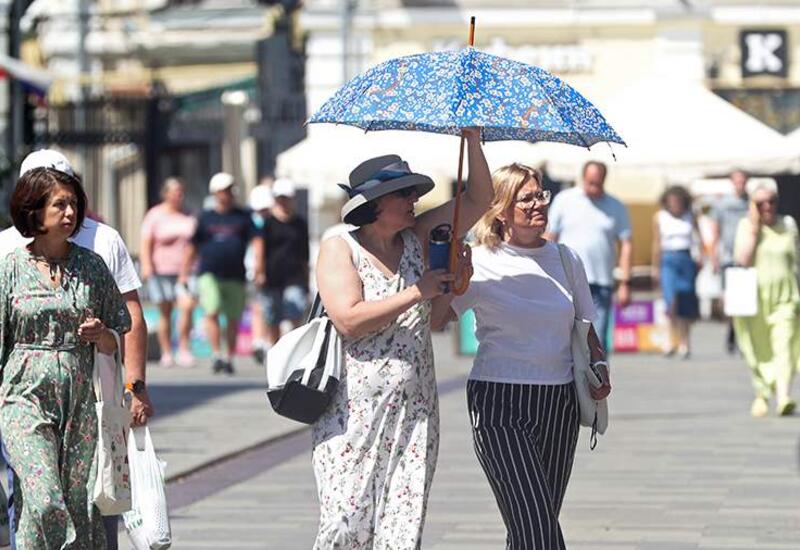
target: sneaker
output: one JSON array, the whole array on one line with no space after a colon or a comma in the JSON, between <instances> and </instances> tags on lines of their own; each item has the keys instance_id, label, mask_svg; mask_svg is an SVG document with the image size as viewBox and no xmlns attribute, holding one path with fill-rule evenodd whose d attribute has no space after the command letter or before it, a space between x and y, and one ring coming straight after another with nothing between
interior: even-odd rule
<instances>
[{"instance_id":1,"label":"sneaker","mask_svg":"<svg viewBox=\"0 0 800 550\"><path fill-rule=\"evenodd\" d=\"M766 416L768 412L768 403L766 399L762 397L756 397L751 406L751 415L758 418Z\"/></svg>"},{"instance_id":2,"label":"sneaker","mask_svg":"<svg viewBox=\"0 0 800 550\"><path fill-rule=\"evenodd\" d=\"M234 374L234 368L231 360L223 360L222 363L222 370L225 374L232 375Z\"/></svg>"},{"instance_id":3,"label":"sneaker","mask_svg":"<svg viewBox=\"0 0 800 550\"><path fill-rule=\"evenodd\" d=\"M260 365L263 365L266 355L265 351L263 347L255 347L252 352L253 359Z\"/></svg>"},{"instance_id":4,"label":"sneaker","mask_svg":"<svg viewBox=\"0 0 800 550\"><path fill-rule=\"evenodd\" d=\"M194 366L195 362L194 358L190 351L182 350L177 353L176 359L176 364L181 367L186 368L190 368Z\"/></svg>"},{"instance_id":5,"label":"sneaker","mask_svg":"<svg viewBox=\"0 0 800 550\"><path fill-rule=\"evenodd\" d=\"M217 374L222 373L225 369L225 361L221 358L215 358L212 363L212 373Z\"/></svg>"},{"instance_id":6,"label":"sneaker","mask_svg":"<svg viewBox=\"0 0 800 550\"><path fill-rule=\"evenodd\" d=\"M173 358L171 354L166 354L162 355L159 361L159 366L161 367L168 368L173 366L174 364Z\"/></svg>"},{"instance_id":7,"label":"sneaker","mask_svg":"<svg viewBox=\"0 0 800 550\"><path fill-rule=\"evenodd\" d=\"M780 400L776 408L776 413L780 416L789 416L793 414L796 408L796 403L790 399Z\"/></svg>"}]
</instances>

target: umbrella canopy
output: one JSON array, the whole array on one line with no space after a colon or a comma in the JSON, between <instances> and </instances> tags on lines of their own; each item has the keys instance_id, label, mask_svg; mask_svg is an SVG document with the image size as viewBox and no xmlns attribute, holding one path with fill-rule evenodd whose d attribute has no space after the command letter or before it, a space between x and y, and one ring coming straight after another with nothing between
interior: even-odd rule
<instances>
[{"instance_id":1,"label":"umbrella canopy","mask_svg":"<svg viewBox=\"0 0 800 550\"><path fill-rule=\"evenodd\" d=\"M486 141L519 140L534 142L551 141L587 147L601 141L625 143L588 100L564 82L543 69L484 53L469 47L461 50L418 54L389 60L356 77L341 88L308 121L312 123L334 123L352 125L368 131L398 129L459 135L462 127L479 126L483 128L482 138Z\"/></svg>"}]
</instances>

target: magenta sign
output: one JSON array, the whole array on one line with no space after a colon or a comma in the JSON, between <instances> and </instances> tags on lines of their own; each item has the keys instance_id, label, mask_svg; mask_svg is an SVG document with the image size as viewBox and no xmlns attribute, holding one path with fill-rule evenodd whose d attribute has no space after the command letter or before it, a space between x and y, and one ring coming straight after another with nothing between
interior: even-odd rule
<instances>
[{"instance_id":1,"label":"magenta sign","mask_svg":"<svg viewBox=\"0 0 800 550\"><path fill-rule=\"evenodd\" d=\"M616 326L644 325L653 324L654 320L654 313L653 302L649 301L634 301L622 309L617 303L614 307L614 321Z\"/></svg>"}]
</instances>

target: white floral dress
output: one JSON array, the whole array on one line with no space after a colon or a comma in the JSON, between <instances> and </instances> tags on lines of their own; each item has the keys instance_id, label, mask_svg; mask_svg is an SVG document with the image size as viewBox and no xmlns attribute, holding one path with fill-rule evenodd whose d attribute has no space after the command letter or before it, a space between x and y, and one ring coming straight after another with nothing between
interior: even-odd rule
<instances>
[{"instance_id":1,"label":"white floral dress","mask_svg":"<svg viewBox=\"0 0 800 550\"><path fill-rule=\"evenodd\" d=\"M439 428L438 405L430 331L430 302L426 301L412 307L382 329L359 338L343 341L345 354L344 371L331 407L313 427L313 463L321 509L315 549L415 549L420 547L428 497L438 453ZM404 251L396 274L389 278L371 263L350 234L342 235L353 250L353 259L362 282L364 299L369 302L384 299L415 283L423 273L424 263L421 245L414 234L407 230L402 233Z\"/></svg>"}]
</instances>

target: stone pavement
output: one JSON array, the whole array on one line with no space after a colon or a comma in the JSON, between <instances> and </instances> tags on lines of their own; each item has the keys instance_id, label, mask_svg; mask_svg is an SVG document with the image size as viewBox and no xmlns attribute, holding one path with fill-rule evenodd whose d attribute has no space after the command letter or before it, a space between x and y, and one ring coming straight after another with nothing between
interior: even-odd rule
<instances>
[{"instance_id":1,"label":"stone pavement","mask_svg":"<svg viewBox=\"0 0 800 550\"><path fill-rule=\"evenodd\" d=\"M723 332L719 325L702 324L694 331L695 353L690 361L668 360L650 355L615 355L611 427L594 452L588 450L588 432L582 432L572 478L560 520L570 549L726 549L755 550L800 549L800 417L753 419L748 415L751 396L747 370L742 360L721 354ZM299 427L274 415L267 407L262 388L263 373L243 360L238 376L226 379L211 376L206 370L152 370L150 377L160 414L151 427L159 455L169 461L169 477ZM307 549L312 547L317 518L316 497L309 448L284 462L268 465L211 496L172 511L172 523L175 549ZM437 371L441 387L442 442L423 545L426 550L504 548L504 530L492 496L472 451L464 399L463 376L468 372L470 360L453 356L452 334L436 335Z\"/></svg>"}]
</instances>

